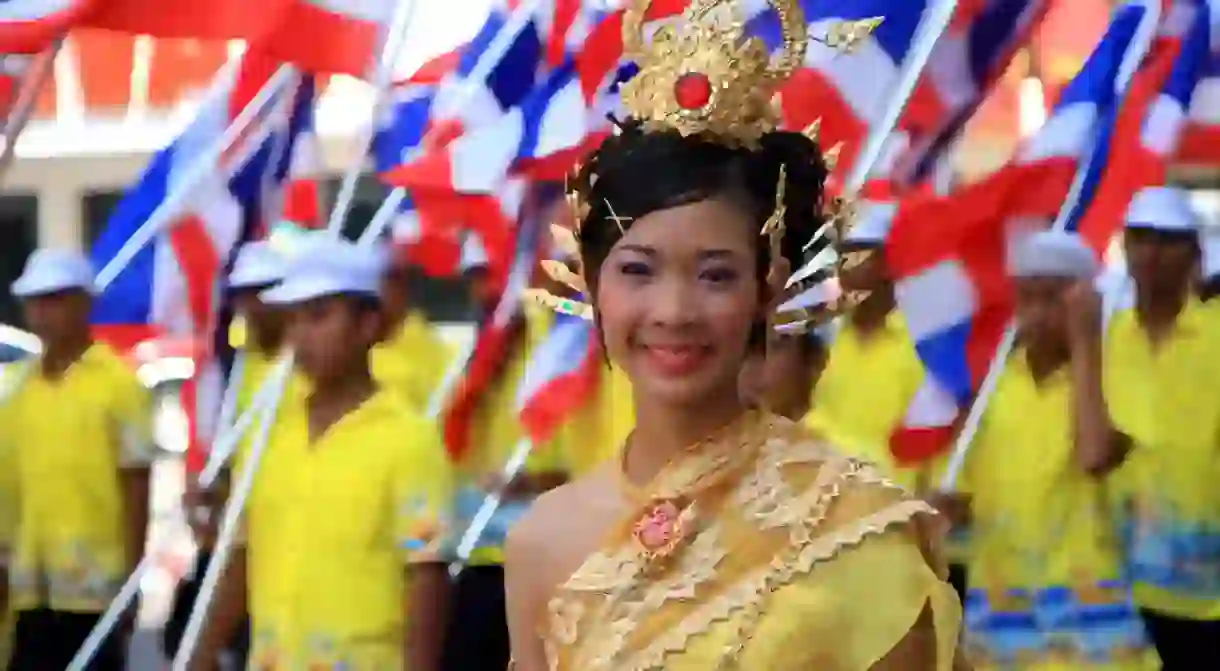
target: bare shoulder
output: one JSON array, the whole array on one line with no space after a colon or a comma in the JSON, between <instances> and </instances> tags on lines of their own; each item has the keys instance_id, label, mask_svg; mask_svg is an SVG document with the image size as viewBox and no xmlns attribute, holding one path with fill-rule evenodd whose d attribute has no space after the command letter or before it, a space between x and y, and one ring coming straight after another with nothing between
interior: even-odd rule
<instances>
[{"instance_id":1,"label":"bare shoulder","mask_svg":"<svg viewBox=\"0 0 1220 671\"><path fill-rule=\"evenodd\" d=\"M549 491L537 497L524 516L515 523L508 533L506 551L510 562L515 556L527 558L539 551L549 554L553 551L556 538L562 536L562 531L598 498L590 496L601 489L605 479L603 472L599 469Z\"/></svg>"}]
</instances>

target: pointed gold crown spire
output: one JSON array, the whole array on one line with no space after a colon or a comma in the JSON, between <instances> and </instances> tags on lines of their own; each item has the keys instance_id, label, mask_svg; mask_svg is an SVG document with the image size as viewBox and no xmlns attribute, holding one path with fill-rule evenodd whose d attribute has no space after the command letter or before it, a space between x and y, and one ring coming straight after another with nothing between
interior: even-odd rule
<instances>
[{"instance_id":1,"label":"pointed gold crown spire","mask_svg":"<svg viewBox=\"0 0 1220 671\"><path fill-rule=\"evenodd\" d=\"M810 38L842 53L850 53L883 22L880 17L831 24L825 35L811 38L799 0L769 0L779 20L782 41L774 57L760 38L746 36L745 24L735 9L734 0L692 0L678 22L661 27L647 40L644 19L652 0L627 0L623 21L623 55L637 65L640 71L621 87L622 102L629 116L640 123L645 132L676 131L684 136L699 135L728 146L754 148L765 134L778 129L782 120L777 91L797 68L802 67ZM573 299L557 297L542 290L531 290L530 297L560 312L592 318L592 308ZM783 236L783 175L777 185L777 209L763 231L778 254L778 242ZM549 277L583 294L588 283L564 264L544 264ZM580 226L591 210L578 191L569 188L567 201L577 223L573 231L552 231L561 237L580 236ZM801 132L817 142L821 128L820 118ZM629 219L617 216L611 203L606 203L611 221L622 229ZM838 144L824 155L831 166L839 153ZM589 174L589 185L596 181L596 175Z\"/></svg>"}]
</instances>

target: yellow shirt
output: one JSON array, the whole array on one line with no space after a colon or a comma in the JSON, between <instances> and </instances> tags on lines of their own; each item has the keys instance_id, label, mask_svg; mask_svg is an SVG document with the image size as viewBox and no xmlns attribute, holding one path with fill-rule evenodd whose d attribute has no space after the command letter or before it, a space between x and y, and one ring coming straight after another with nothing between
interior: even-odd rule
<instances>
[{"instance_id":1,"label":"yellow shirt","mask_svg":"<svg viewBox=\"0 0 1220 671\"><path fill-rule=\"evenodd\" d=\"M1198 302L1191 301L1180 315L1173 333L1155 352L1131 309L1116 314L1110 324L1105 355L1105 392L1112 418L1118 428L1134 440L1134 448L1116 477L1128 542L1135 597L1138 605L1184 619L1220 619L1220 364L1220 342L1215 325Z\"/></svg>"},{"instance_id":2,"label":"yellow shirt","mask_svg":"<svg viewBox=\"0 0 1220 671\"><path fill-rule=\"evenodd\" d=\"M392 671L403 668L405 575L408 563L442 561L441 541L452 476L435 426L405 410L403 401L387 391L380 391L309 444L306 412L287 415L274 429L250 498L246 532L249 598L253 637L252 668L342 668L354 671Z\"/></svg>"},{"instance_id":3,"label":"yellow shirt","mask_svg":"<svg viewBox=\"0 0 1220 671\"><path fill-rule=\"evenodd\" d=\"M923 378L923 368L901 317L895 312L888 316L883 327L864 341L858 329L848 320L839 332L830 349L828 363L814 391L812 407L805 420L807 426L825 435L849 454L875 462L902 485L912 489L917 483L919 469L899 468L895 465L889 446L890 435L902 419Z\"/></svg>"},{"instance_id":4,"label":"yellow shirt","mask_svg":"<svg viewBox=\"0 0 1220 671\"><path fill-rule=\"evenodd\" d=\"M1120 547L1108 513L1103 484L1078 468L1074 460L1070 372L1062 368L1037 386L1020 349L1010 356L969 453L962 487L973 494L972 558L969 564L970 589L966 601L967 640L973 663L1006 668L1019 662L1021 670L1144 669L1145 642L1141 621L1130 600L1130 586L1121 579Z\"/></svg>"},{"instance_id":5,"label":"yellow shirt","mask_svg":"<svg viewBox=\"0 0 1220 671\"><path fill-rule=\"evenodd\" d=\"M97 612L104 610L128 575L120 468L146 468L151 458L151 412L149 394L126 363L104 344L94 344L56 381L32 371L7 403L0 407L0 424L10 445L0 470L15 473L18 511L10 571L11 598L14 609L23 610L44 606L58 611Z\"/></svg>"},{"instance_id":6,"label":"yellow shirt","mask_svg":"<svg viewBox=\"0 0 1220 671\"><path fill-rule=\"evenodd\" d=\"M518 388L534 347L546 336L550 314L532 310L528 315L525 337L517 345L500 374L485 391L476 410L472 413L468 452L456 463L457 485L454 508L456 534L459 538L468 527L487 497L489 479L499 477L516 449L528 440L519 420ZM503 547L509 527L528 509L528 501L501 502L492 519L481 534L468 562L473 565L495 565L503 562ZM568 456L563 447L563 432L559 431L546 445L533 445L523 469L524 473L569 472Z\"/></svg>"},{"instance_id":7,"label":"yellow shirt","mask_svg":"<svg viewBox=\"0 0 1220 671\"><path fill-rule=\"evenodd\" d=\"M371 360L371 365L374 376L381 385L393 390L402 398L411 403L413 408L423 411L428 407L432 395L443 378L453 355L451 348L444 342L425 318L415 313L409 313L392 338L373 349Z\"/></svg>"}]
</instances>

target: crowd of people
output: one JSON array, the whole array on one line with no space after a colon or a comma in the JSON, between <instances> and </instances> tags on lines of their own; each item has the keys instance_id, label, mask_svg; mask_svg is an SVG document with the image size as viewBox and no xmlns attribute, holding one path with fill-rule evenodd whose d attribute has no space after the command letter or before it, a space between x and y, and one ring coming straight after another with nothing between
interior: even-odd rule
<instances>
[{"instance_id":1,"label":"crowd of people","mask_svg":"<svg viewBox=\"0 0 1220 671\"><path fill-rule=\"evenodd\" d=\"M1105 289L1130 295L1104 302L1094 254L1071 233L1033 234L1009 259L1015 288L1019 346L1007 362L952 493L939 488L946 458L915 465L896 463L886 445L923 376L879 253L841 277L844 286L870 295L840 322L803 336L773 335L741 363L738 396L810 428L931 502L969 535L950 545L954 584L965 603L965 646L990 660L1014 659L1012 668L1149 668L1152 649L1169 669L1207 668L1220 627L1220 510L1214 484L1220 468L1220 306L1208 299L1217 248L1188 207L1161 208L1130 224L1122 239L1130 280ZM248 328L237 405L247 407L286 345L296 353L297 366L258 471L240 542L221 583L194 667L213 670L221 656L248 657L253 668L331 668L384 668L505 669L510 650L503 569L507 532L536 497L611 462L633 426L632 385L619 368L608 368L596 396L550 444L536 447L522 473L503 483L503 465L521 434L512 397L523 363L549 315L529 308L515 321L511 354L476 402L467 451L454 464L424 408L452 353L407 304L404 267L385 268L374 254L337 241L287 260L267 242L244 247L230 279L231 292ZM145 550L150 452L148 395L119 355L88 337L91 272L83 257L48 249L36 253L12 289L46 350L3 407L7 610L12 614L12 671L64 668ZM164 639L167 655L175 653L213 543L222 495L193 490L186 501L200 550L195 572L181 587ZM446 572L454 540L492 492L506 499L452 585ZM496 297L485 290L486 267L470 242L463 266L488 312ZM122 640L134 621L128 617L95 659L96 669L122 669ZM862 225L844 241L850 249L880 250L885 233ZM546 522L556 541L583 519L570 507ZM341 641L372 632L353 658ZM251 432L231 473L240 472L254 438Z\"/></svg>"},{"instance_id":2,"label":"crowd of people","mask_svg":"<svg viewBox=\"0 0 1220 671\"><path fill-rule=\"evenodd\" d=\"M1014 234L1005 267L1014 302L1015 343L985 401L959 469L947 451L917 461L897 458L889 443L927 374L896 302L886 221L864 218L834 240L831 298L800 328L777 328L775 307L827 222L829 161L813 133L781 130L770 103L785 64L802 62L804 20L782 11L785 58L725 43L732 31L692 26L681 47L629 45L642 74L622 87L627 115L570 181L576 250L557 245L569 273L536 272L537 303L524 304L504 329L495 361L473 360L439 420L428 409L453 354L408 302L406 266L383 248L324 237L289 254L264 241L242 246L226 285L247 329L234 381L236 416L262 406L267 385L283 392L265 427L247 431L217 485L191 482L183 504L199 548L195 569L179 587L163 641L166 654L196 669L411 671L784 670L1211 669L1220 637L1220 303L1220 248L1182 190L1160 185L1138 194L1120 233L1125 269L1109 274L1081 236L1056 229ZM37 250L11 288L43 352L9 371L0 408L0 613L8 614L8 671L53 671L67 667L146 551L152 439L149 395L117 353L89 334L94 271L77 252ZM527 362L558 306L586 315L606 361L595 390L547 442L534 444L521 470L505 469L526 434L515 401ZM471 235L462 262L482 324L493 317L502 290ZM132 604L91 661L90 670L121 670L138 603ZM235 499L245 503L231 549L220 543L222 510ZM222 557L225 565L213 590L200 579ZM280 379L278 362L290 351L294 367ZM186 626L200 608L202 629Z\"/></svg>"}]
</instances>

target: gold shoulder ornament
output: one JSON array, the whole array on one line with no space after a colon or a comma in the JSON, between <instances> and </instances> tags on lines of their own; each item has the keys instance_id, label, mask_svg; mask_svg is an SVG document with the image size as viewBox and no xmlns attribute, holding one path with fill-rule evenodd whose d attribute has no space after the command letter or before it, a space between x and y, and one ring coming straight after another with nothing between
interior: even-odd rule
<instances>
[{"instance_id":1,"label":"gold shoulder ornament","mask_svg":"<svg viewBox=\"0 0 1220 671\"><path fill-rule=\"evenodd\" d=\"M810 38L842 53L851 53L883 20L879 17L831 24L824 36L811 38L799 0L769 0L780 23L782 41L774 57L760 38L748 37L733 0L692 0L678 22L662 26L647 40L644 19L651 0L628 0L623 22L624 57L638 64L638 73L621 87L620 96L629 116L639 122L645 132L677 132L684 136L698 135L730 147L757 148L760 138L781 126L781 116L775 103L777 90L803 63ZM566 198L574 225L551 227L558 246L570 260L547 262L542 265L548 276L580 295L587 295L587 281L570 264L581 227L591 210L578 191L569 188ZM542 289L530 289L526 296L561 313L592 319L593 309L577 298L559 296ZM776 257L783 232L785 169L777 185L776 209L763 230ZM804 308L777 320L773 327L780 332L798 332L823 320ZM837 241L848 217L827 210L827 223L814 238L829 235ZM629 219L617 216L611 203L606 203L609 219L622 230ZM829 167L839 152L838 144L822 154ZM826 260L828 268L838 268L841 257L832 251ZM803 132L816 142L820 124L816 122Z\"/></svg>"}]
</instances>

